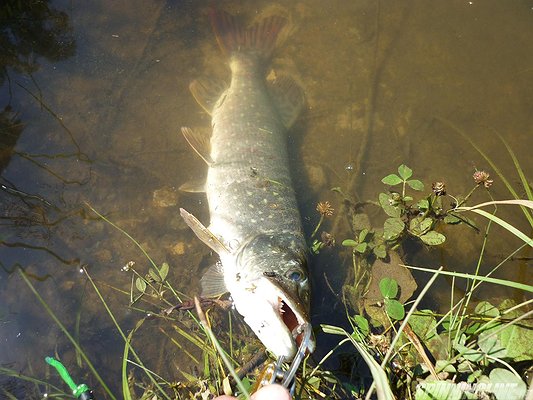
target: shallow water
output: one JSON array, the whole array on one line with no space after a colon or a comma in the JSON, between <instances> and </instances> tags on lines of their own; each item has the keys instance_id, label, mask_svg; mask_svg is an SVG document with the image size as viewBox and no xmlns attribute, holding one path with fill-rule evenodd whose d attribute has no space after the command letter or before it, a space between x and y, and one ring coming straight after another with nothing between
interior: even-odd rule
<instances>
[{"instance_id":1,"label":"shallow water","mask_svg":"<svg viewBox=\"0 0 533 400\"><path fill-rule=\"evenodd\" d=\"M131 260L145 274L149 262L131 240L87 209L89 204L135 238L157 263L169 262L174 287L191 297L198 292L198 279L213 258L182 222L177 209L183 206L205 221L209 216L202 196L178 193L178 186L205 173L204 165L178 133L180 126L209 126L209 118L188 93L188 83L201 75L228 77L228 69L211 32L207 16L208 1L87 1L83 2L50 1L29 16L15 6L3 12L2 30L10 28L16 59L5 57L0 94L2 112L0 150L2 228L0 238L0 296L0 365L44 377L44 356L57 353L74 365L74 351L16 271L18 265L31 276L34 286L71 332L78 330L81 343L113 388L119 388L122 341L79 268L87 267L124 328L130 330L141 315L126 308L130 297L111 288L129 290L132 278L120 269ZM436 2L408 1L305 1L289 3L292 33L272 62L273 69L294 75L306 90L308 108L289 136L295 182L305 226L309 234L318 220L315 204L328 199L337 211L343 208L341 198L329 189L337 186L358 199L375 199L385 188L379 180L405 162L423 182L446 181L449 194L465 194L473 187L472 172L485 168L496 181L490 191L497 200L511 197L491 167L458 131L462 132L492 159L517 189L520 181L498 134L510 144L528 178L532 173L533 93L533 2L461 1ZM350 267L350 255L340 249L314 258L312 268L315 286L312 314L315 323L339 322L331 313L332 305L343 315L337 294ZM417 249L405 257L413 264L473 272L484 236L465 228L449 229L447 244L431 250ZM159 324L143 330L146 358L168 365L167 379L182 379L176 368L191 372L190 362L180 363L180 356L157 335ZM493 226L482 270L488 270L520 245L519 241ZM501 278L527 281L527 252L496 274ZM222 8L252 16L270 5L257 0L244 6L228 0ZM343 217L327 221L324 228L333 230L338 242L351 234ZM522 214L511 207L501 207L499 214L529 234ZM450 282L442 279L432 295L433 302L449 302ZM15 29L31 22L55 27L54 31ZM479 297L520 296L516 293L496 293L488 286ZM489 200L484 190L477 190L471 204ZM327 340L319 338L319 354L329 350ZM415 274L423 282L427 275Z\"/></svg>"}]
</instances>

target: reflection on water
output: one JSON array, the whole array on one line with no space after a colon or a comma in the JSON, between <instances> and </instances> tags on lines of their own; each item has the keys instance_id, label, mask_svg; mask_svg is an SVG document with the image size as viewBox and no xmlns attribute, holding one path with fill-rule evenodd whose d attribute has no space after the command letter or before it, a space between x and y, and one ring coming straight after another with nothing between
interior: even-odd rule
<instances>
[{"instance_id":1,"label":"reflection on water","mask_svg":"<svg viewBox=\"0 0 533 400\"><path fill-rule=\"evenodd\" d=\"M199 110L188 91L189 81L204 74L228 78L228 70L208 26L206 3L193 1L166 2L133 0L125 2L9 1L0 9L0 83L0 162L1 178L0 291L3 299L0 309L0 364L44 377L44 357L57 351L78 377L86 372L76 368L76 353L14 271L17 265L26 270L40 293L78 339L116 390L120 384L121 340L79 270L84 265L95 278L124 328L131 328L141 316L125 308L130 298L111 289L129 290L131 279L120 270L129 260L148 271L148 261L129 239L87 210L85 201L137 239L154 260L170 263L175 287L189 296L197 293L199 277L212 259L180 219L177 210L180 205L207 220L205 202L201 197L181 194L175 189L183 183L203 176L205 168L177 133L182 124L209 126L209 118ZM531 173L533 48L531 18L533 11L527 2L476 2L458 1L427 4L423 2L323 2L308 0L288 5L294 31L272 65L297 77L306 89L309 109L289 138L296 184L306 227L310 233L317 221L316 202L329 200L337 211L342 209L341 198L328 190L336 185L358 199L375 199L382 189L381 178L406 162L424 182L444 181L451 193L467 193L474 168L491 170L484 159L454 130L438 121L449 119L478 145L516 182L513 164L493 132L498 131L512 146L528 177ZM337 296L350 264L348 253L338 257L327 251L314 260L312 273L315 280L313 317L316 323L336 322L332 307L342 316L342 307ZM464 228L448 234L448 243L435 250L418 249L407 255L409 261L428 266L448 265L452 269L471 272L476 263L482 237ZM172 380L183 379L176 369L191 373L196 366L179 364L177 351L153 333L166 325L155 322L139 336L148 343L144 356ZM490 240L486 270L519 245L511 239L503 241ZM501 277L526 280L527 255L507 266ZM244 5L229 1L224 6L228 11L252 14L268 5L263 0ZM338 243L349 234L348 223L341 216L332 222ZM503 185L496 180L490 192L499 200L510 197ZM510 209L499 214L525 230L526 224ZM434 293L435 302L448 297L450 284L441 280L442 293ZM319 354L329 350L326 338L319 338ZM473 202L488 200L481 190Z\"/></svg>"}]
</instances>

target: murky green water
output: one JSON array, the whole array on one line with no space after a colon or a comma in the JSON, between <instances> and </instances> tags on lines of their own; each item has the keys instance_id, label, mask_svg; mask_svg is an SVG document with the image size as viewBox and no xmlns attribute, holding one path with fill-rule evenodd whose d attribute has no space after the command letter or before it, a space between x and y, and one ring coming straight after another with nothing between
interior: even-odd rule
<instances>
[{"instance_id":1,"label":"murky green water","mask_svg":"<svg viewBox=\"0 0 533 400\"><path fill-rule=\"evenodd\" d=\"M208 216L204 197L177 192L180 185L205 174L203 164L178 133L180 126L209 126L209 118L189 95L188 82L202 75L228 77L228 69L211 32L207 17L207 1L54 1L21 6L15 0L2 7L1 35L10 45L2 49L0 103L1 230L0 237L0 365L44 377L44 356L56 353L75 366L75 352L15 270L20 266L30 275L37 290L87 351L113 388L119 388L122 341L79 268L87 267L125 329L131 329L141 315L126 308L130 296L114 289L129 290L132 278L120 269L131 260L144 274L149 262L127 237L86 209L88 203L138 240L156 262L169 262L174 286L187 295L198 294L198 279L212 260L208 249L195 239L179 217L178 207L183 206L205 220ZM306 229L310 233L319 218L314 210L317 201L329 200L337 210L342 209L341 198L328 189L338 186L359 199L375 199L383 187L379 180L405 162L423 182L446 181L449 194L465 194L473 185L471 176L475 169L487 169L496 180L490 192L497 200L511 197L490 166L457 130L461 130L487 154L517 188L519 179L497 132L511 145L527 176L531 178L533 135L533 2L461 1L434 2L410 1L304 1L285 5L292 18L293 33L272 64L277 71L287 71L299 79L307 94L308 109L289 137L296 186ZM339 322L330 309L343 313L338 294L350 264L349 253L332 251L313 259L315 288L312 313L315 323ZM447 244L436 249L414 251L405 258L415 264L471 272L476 264L483 236L465 228L450 229ZM182 380L177 368L190 372L194 369L159 332L168 328L157 321L143 327L144 357L171 379ZM483 269L490 269L520 244L494 227ZM528 281L527 252L506 265L498 277ZM243 5L230 0L220 7L234 13L254 14L270 4L262 0ZM327 223L339 242L349 235L348 224L340 217ZM527 225L518 213L507 207L498 214L527 232ZM450 282L442 280L433 295L433 302L448 301ZM478 190L471 203L489 200L485 192ZM327 339L319 338L319 354L329 350ZM479 296L501 296L488 286Z\"/></svg>"}]
</instances>

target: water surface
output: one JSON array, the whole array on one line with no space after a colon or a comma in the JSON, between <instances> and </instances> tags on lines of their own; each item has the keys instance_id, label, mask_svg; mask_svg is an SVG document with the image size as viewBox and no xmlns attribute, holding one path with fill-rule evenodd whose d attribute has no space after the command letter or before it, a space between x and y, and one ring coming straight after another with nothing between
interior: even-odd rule
<instances>
[{"instance_id":1,"label":"water surface","mask_svg":"<svg viewBox=\"0 0 533 400\"><path fill-rule=\"evenodd\" d=\"M188 93L188 83L201 75L229 78L228 68L208 25L208 1L96 1L88 2L50 1L27 6L12 2L2 8L2 35L11 44L0 61L1 184L0 285L0 364L28 374L44 377L44 357L57 352L81 379L87 371L75 368L75 352L15 270L20 266L29 274L35 287L71 332L78 332L80 342L114 389L119 389L122 341L80 269L85 266L100 285L103 294L125 330L132 328L142 315L126 308L130 297L115 290L129 291L132 277L120 269L131 260L145 274L149 265L143 254L127 237L87 209L88 203L134 237L157 263L169 262L174 286L189 297L198 293L198 279L214 258L181 221L177 208L185 207L206 222L208 218L204 197L178 192L179 185L205 175L205 167L179 134L179 126L209 126L209 118ZM492 169L460 132L480 147L518 188L519 179L498 134L511 145L527 177L531 177L533 134L533 2L459 1L438 2L406 1L324 1L306 0L285 5L291 17L292 34L271 63L274 69L294 75L304 88L309 106L289 136L295 182L305 226L309 234L318 220L315 203L328 200L340 212L343 200L329 189L338 186L359 200L374 199L385 188L379 180L405 162L423 182L445 181L450 194L465 194L473 187L472 172L484 168L496 179L490 193L498 200L511 197ZM337 322L344 311L337 296L350 266L350 254L338 248L313 259L312 269L315 285L312 313L315 324ZM465 228L449 230L447 244L436 249L416 249L405 256L409 262L471 273L476 264L483 236ZM181 380L180 369L190 373L195 368L158 331L165 324L155 321L139 334L145 359L171 380ZM494 226L483 267L487 271L520 244ZM497 277L526 281L528 252L506 265ZM263 0L239 4L229 0L220 6L231 12L252 16L271 5ZM342 216L326 222L339 242L350 235L349 225ZM505 208L498 214L529 233L521 213ZM449 301L450 283L442 279L432 296L434 302ZM484 190L477 190L471 204L490 199ZM328 351L329 341L319 337L318 355ZM486 288L479 297L510 295Z\"/></svg>"}]
</instances>

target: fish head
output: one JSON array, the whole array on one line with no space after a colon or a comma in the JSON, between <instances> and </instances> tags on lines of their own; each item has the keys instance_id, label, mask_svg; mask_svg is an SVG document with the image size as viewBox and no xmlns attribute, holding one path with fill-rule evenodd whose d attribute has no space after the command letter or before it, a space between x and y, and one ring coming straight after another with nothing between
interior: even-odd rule
<instances>
[{"instance_id":1,"label":"fish head","mask_svg":"<svg viewBox=\"0 0 533 400\"><path fill-rule=\"evenodd\" d=\"M259 235L248 242L238 251L235 260L235 272L226 283L231 294L236 308L265 346L269 350L277 357L283 356L287 361L293 358L304 337L304 327L310 323L308 314L310 295L309 279L307 272L307 259L305 255L305 242L298 243L292 238L286 238L270 235ZM315 349L315 340L313 336L304 345L308 353Z\"/></svg>"}]
</instances>

